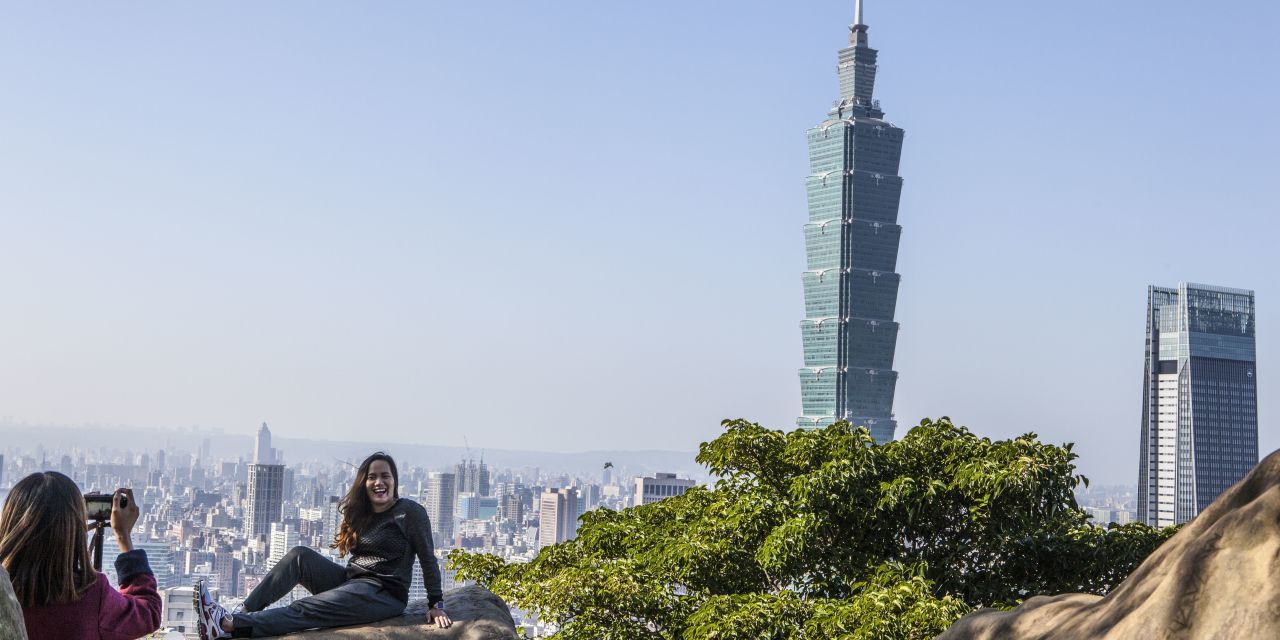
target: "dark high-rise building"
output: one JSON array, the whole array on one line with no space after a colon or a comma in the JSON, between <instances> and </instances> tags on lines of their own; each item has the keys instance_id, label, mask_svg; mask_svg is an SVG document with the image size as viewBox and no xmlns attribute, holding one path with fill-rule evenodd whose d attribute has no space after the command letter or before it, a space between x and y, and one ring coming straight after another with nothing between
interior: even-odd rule
<instances>
[{"instance_id":1,"label":"dark high-rise building","mask_svg":"<svg viewBox=\"0 0 1280 640\"><path fill-rule=\"evenodd\" d=\"M455 475L458 494L469 493L481 496L490 496L490 473L482 458L478 464L473 460L465 460L455 465Z\"/></svg>"},{"instance_id":2,"label":"dark high-rise building","mask_svg":"<svg viewBox=\"0 0 1280 640\"><path fill-rule=\"evenodd\" d=\"M514 531L519 529L523 522L524 516L523 504L519 495L514 492L507 492L499 495L496 516L501 522L501 526L506 530Z\"/></svg>"},{"instance_id":3,"label":"dark high-rise building","mask_svg":"<svg viewBox=\"0 0 1280 640\"><path fill-rule=\"evenodd\" d=\"M169 541L147 541L134 543L134 548L144 550L158 588L162 590L180 586L181 578L176 553Z\"/></svg>"},{"instance_id":4,"label":"dark high-rise building","mask_svg":"<svg viewBox=\"0 0 1280 640\"><path fill-rule=\"evenodd\" d=\"M1184 283L1175 288L1150 286L1139 459L1138 520L1152 525L1163 526L1190 521L1224 491L1247 474L1258 463L1258 439L1254 295L1252 291Z\"/></svg>"},{"instance_id":5,"label":"dark high-rise building","mask_svg":"<svg viewBox=\"0 0 1280 640\"><path fill-rule=\"evenodd\" d=\"M878 52L868 46L867 26L862 21L862 2L858 0L848 46L838 53L839 98L825 120L807 132L810 166L807 179L808 221L804 226L807 267L803 279L806 318L801 323L805 367L800 370L803 415L796 420L799 427L821 427L843 419L868 428L879 442L894 438L893 401L898 374L892 369L899 325L894 318L899 280L896 264L901 229L897 221L902 181L898 173L904 131L887 121L873 93Z\"/></svg>"},{"instance_id":6,"label":"dark high-rise building","mask_svg":"<svg viewBox=\"0 0 1280 640\"><path fill-rule=\"evenodd\" d=\"M241 560L234 557L230 550L220 549L213 554L212 569L217 578L217 584L221 594L231 597L239 596L239 578L243 569L243 564Z\"/></svg>"},{"instance_id":7,"label":"dark high-rise building","mask_svg":"<svg viewBox=\"0 0 1280 640\"><path fill-rule=\"evenodd\" d=\"M282 516L285 476L283 465L265 464L249 464L248 475L245 518L244 523L246 537L271 534L270 524L282 522Z\"/></svg>"}]
</instances>

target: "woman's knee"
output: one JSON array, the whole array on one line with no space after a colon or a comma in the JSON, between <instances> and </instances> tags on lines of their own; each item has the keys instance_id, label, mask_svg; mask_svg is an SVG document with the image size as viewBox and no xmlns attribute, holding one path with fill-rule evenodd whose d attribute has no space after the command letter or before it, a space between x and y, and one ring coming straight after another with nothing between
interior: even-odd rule
<instances>
[{"instance_id":1,"label":"woman's knee","mask_svg":"<svg viewBox=\"0 0 1280 640\"><path fill-rule=\"evenodd\" d=\"M303 546L295 546L286 553L282 560L285 562L297 562L302 561L310 556L319 555L313 549Z\"/></svg>"}]
</instances>

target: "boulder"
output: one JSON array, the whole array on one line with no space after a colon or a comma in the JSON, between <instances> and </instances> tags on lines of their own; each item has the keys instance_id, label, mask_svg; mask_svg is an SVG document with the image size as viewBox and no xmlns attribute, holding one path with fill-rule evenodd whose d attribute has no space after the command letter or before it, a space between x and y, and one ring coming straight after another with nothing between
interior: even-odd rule
<instances>
[{"instance_id":1,"label":"boulder","mask_svg":"<svg viewBox=\"0 0 1280 640\"><path fill-rule=\"evenodd\" d=\"M1245 477L1153 553L1129 577L1106 596L1075 594L1031 598L1011 611L980 610L957 621L937 640L1218 640L1280 638L1280 450L1264 459Z\"/></svg>"},{"instance_id":2,"label":"boulder","mask_svg":"<svg viewBox=\"0 0 1280 640\"><path fill-rule=\"evenodd\" d=\"M514 621L505 602L488 590L477 586L466 586L445 593L445 607L454 623L449 629L442 629L426 624L427 600L418 600L410 603L403 615L368 625L308 631L279 637L294 640L513 640L517 638Z\"/></svg>"},{"instance_id":3,"label":"boulder","mask_svg":"<svg viewBox=\"0 0 1280 640\"><path fill-rule=\"evenodd\" d=\"M27 640L24 620L19 602L12 588L10 580L4 567L0 563L0 638L7 640Z\"/></svg>"}]
</instances>

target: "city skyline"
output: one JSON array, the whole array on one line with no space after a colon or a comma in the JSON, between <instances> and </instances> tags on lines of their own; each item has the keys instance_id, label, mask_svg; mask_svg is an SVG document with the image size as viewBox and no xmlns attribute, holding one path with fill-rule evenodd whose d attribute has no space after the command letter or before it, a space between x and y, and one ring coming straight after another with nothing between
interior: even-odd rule
<instances>
[{"instance_id":1,"label":"city skyline","mask_svg":"<svg viewBox=\"0 0 1280 640\"><path fill-rule=\"evenodd\" d=\"M131 486L141 515L132 532L135 548L145 550L162 594L161 626L195 638L191 608L191 585L199 579L217 587L214 595L230 607L241 601L292 548L304 545L339 563L344 557L331 546L342 522L341 501L356 477L356 468L343 459L304 459L277 448L264 424L255 438L244 438L230 457L211 455L209 439L198 442L198 453L140 442L132 451L74 448L65 453L38 445L5 442L0 473L15 481L44 470L56 470L69 476L84 492L96 487ZM464 457L452 466L463 480L455 483L455 472L437 472L412 464L398 463L398 498L418 503L426 510L435 540L435 560L441 563L453 548L493 554L508 560L528 561L542 548L574 537L580 515L598 508L617 510L679 494L671 490L652 496L632 491L631 482L599 466L586 476L558 469L492 467ZM407 590L413 600L428 596L419 566ZM545 625L513 609L514 619L532 634L544 629ZM661 484L685 489L696 482L660 471ZM104 558L120 553L115 537L104 541ZM443 587L457 586L452 569L443 568ZM276 604L309 595L301 586ZM7 499L11 484L0 480L0 500ZM273 458L277 464L254 462ZM635 476L636 483L654 479Z\"/></svg>"},{"instance_id":2,"label":"city skyline","mask_svg":"<svg viewBox=\"0 0 1280 640\"><path fill-rule=\"evenodd\" d=\"M0 104L0 235L5 313L0 315L0 423L222 428L247 435L265 419L279 437L426 443L572 451L656 448L691 452L731 416L788 429L800 413L796 324L804 256L795 234L806 148L797 133L831 97L831 45L845 34L852 2L787 7L747 1L729 15L710 6L599 6L572 2L550 6L361 8L176 6L136 12L20 5L0 29L0 75L18 99ZM1149 282L1233 282L1257 291L1259 326L1273 326L1279 262L1266 241L1276 230L1270 154L1280 136L1272 117L1278 95L1266 82L1277 48L1268 30L1280 8L1256 1L1209 9L1187 2L1128 2L1082 27L1075 6L928 2L867 6L883 59L878 89L911 132L901 209L911 231L898 256L904 278L895 313L907 321L896 345L898 433L924 417L946 415L992 438L1034 431L1048 442L1076 442L1082 473L1099 482L1132 484L1138 442L1130 435L1142 416L1134 397L1143 292ZM1258 341L1260 448L1275 450L1280 438L1266 427L1278 379L1265 375L1280 346ZM1067 335L1073 348L1056 353L1054 385L1044 385L1028 354ZM488 127L479 117L505 104L521 104L521 127ZM483 384L499 366L527 373L502 394ZM1182 33L1209 52L1189 59L1167 54ZM1209 221L1195 252L1168 252Z\"/></svg>"}]
</instances>

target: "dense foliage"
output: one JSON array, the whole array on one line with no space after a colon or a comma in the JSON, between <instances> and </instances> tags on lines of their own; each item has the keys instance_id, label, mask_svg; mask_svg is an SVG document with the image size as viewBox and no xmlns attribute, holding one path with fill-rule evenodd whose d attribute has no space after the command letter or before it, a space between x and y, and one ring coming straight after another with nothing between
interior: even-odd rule
<instances>
[{"instance_id":1,"label":"dense foliage","mask_svg":"<svg viewBox=\"0 0 1280 640\"><path fill-rule=\"evenodd\" d=\"M460 578L479 581L513 604L559 624L559 640L706 639L928 639L977 606L1008 606L1036 593L1105 592L1120 581L1173 532L1134 524L1104 529L1089 524L1074 500L1074 489L1085 479L1075 473L1073 447L1042 444L1033 433L1003 442L981 438L945 419L923 422L898 440L878 446L866 431L841 422L821 430L774 431L746 421L725 421L725 434L701 447L697 459L720 480L677 497L621 511L597 510L583 515L576 540L546 548L528 564L507 564L495 556L455 552L449 557Z\"/></svg>"}]
</instances>

